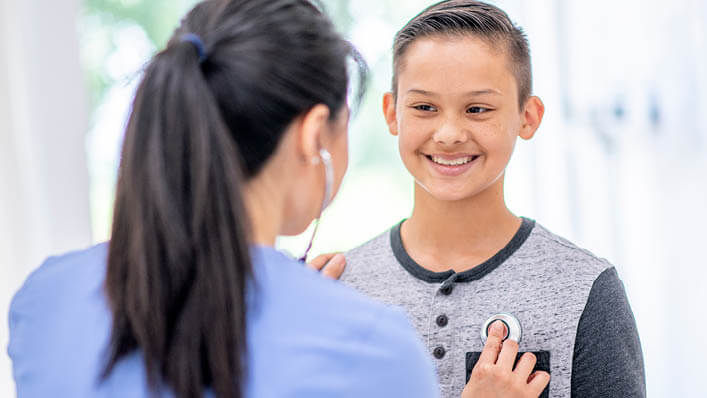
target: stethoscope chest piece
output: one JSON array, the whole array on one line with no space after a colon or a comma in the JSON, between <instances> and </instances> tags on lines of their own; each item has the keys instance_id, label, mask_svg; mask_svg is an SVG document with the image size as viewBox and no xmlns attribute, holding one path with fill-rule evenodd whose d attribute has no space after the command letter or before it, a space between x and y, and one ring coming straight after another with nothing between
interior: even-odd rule
<instances>
[{"instance_id":1,"label":"stethoscope chest piece","mask_svg":"<svg viewBox=\"0 0 707 398\"><path fill-rule=\"evenodd\" d=\"M488 337L488 332L491 324L495 321L501 321L505 327L505 334L503 340L510 339L520 343L522 336L522 330L521 325L517 318L510 314L506 313L499 313L488 318L483 325L480 332L482 342L485 344Z\"/></svg>"}]
</instances>

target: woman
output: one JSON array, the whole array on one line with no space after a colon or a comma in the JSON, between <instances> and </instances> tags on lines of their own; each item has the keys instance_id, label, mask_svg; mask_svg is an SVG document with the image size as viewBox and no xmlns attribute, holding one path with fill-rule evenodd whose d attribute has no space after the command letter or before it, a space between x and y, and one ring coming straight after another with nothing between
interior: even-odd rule
<instances>
[{"instance_id":1,"label":"woman","mask_svg":"<svg viewBox=\"0 0 707 398\"><path fill-rule=\"evenodd\" d=\"M347 58L353 51L323 14L307 0L206 0L190 11L169 43L148 65L134 102L125 137L117 189L111 242L48 260L30 276L11 303L9 350L19 397L69 396L73 397L169 395L194 398L206 392L219 397L303 396L430 397L438 395L432 364L403 313L375 304L333 281L320 276L272 249L277 235L300 234L334 196L347 166Z\"/></svg>"}]
</instances>

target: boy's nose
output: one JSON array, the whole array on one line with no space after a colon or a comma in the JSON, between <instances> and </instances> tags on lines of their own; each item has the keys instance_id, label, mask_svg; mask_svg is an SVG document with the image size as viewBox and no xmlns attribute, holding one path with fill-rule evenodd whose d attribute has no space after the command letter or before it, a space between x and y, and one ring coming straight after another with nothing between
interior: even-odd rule
<instances>
[{"instance_id":1,"label":"boy's nose","mask_svg":"<svg viewBox=\"0 0 707 398\"><path fill-rule=\"evenodd\" d=\"M463 127L451 121L448 121L438 127L433 135L433 139L437 144L444 145L464 144L468 139L468 134Z\"/></svg>"}]
</instances>

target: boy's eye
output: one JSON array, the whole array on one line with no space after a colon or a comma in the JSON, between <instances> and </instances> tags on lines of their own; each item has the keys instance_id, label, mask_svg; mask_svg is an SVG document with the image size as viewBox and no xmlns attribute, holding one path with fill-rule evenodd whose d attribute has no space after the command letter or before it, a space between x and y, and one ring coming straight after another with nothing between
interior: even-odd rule
<instances>
[{"instance_id":1,"label":"boy's eye","mask_svg":"<svg viewBox=\"0 0 707 398\"><path fill-rule=\"evenodd\" d=\"M477 114L481 113L488 112L490 109L482 107L476 106L474 106L467 109L467 113Z\"/></svg>"},{"instance_id":2,"label":"boy's eye","mask_svg":"<svg viewBox=\"0 0 707 398\"><path fill-rule=\"evenodd\" d=\"M415 108L414 109L427 112L434 111L437 109L433 107L434 106L423 104L419 105L415 105L411 108Z\"/></svg>"}]
</instances>

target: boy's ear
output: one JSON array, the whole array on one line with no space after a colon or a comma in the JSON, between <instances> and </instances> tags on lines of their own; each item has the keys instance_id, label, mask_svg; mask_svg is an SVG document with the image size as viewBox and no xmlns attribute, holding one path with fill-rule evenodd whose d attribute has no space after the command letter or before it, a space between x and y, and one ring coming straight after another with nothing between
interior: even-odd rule
<instances>
[{"instance_id":1,"label":"boy's ear","mask_svg":"<svg viewBox=\"0 0 707 398\"><path fill-rule=\"evenodd\" d=\"M386 92L383 97L383 113L387 124L391 135L398 136L398 127L396 111L396 103L395 98L392 92Z\"/></svg>"},{"instance_id":2,"label":"boy's ear","mask_svg":"<svg viewBox=\"0 0 707 398\"><path fill-rule=\"evenodd\" d=\"M527 140L531 139L540 125L544 114L545 108L543 103L538 96L532 96L527 100L521 115L522 119L522 123L519 136L524 139Z\"/></svg>"}]
</instances>

